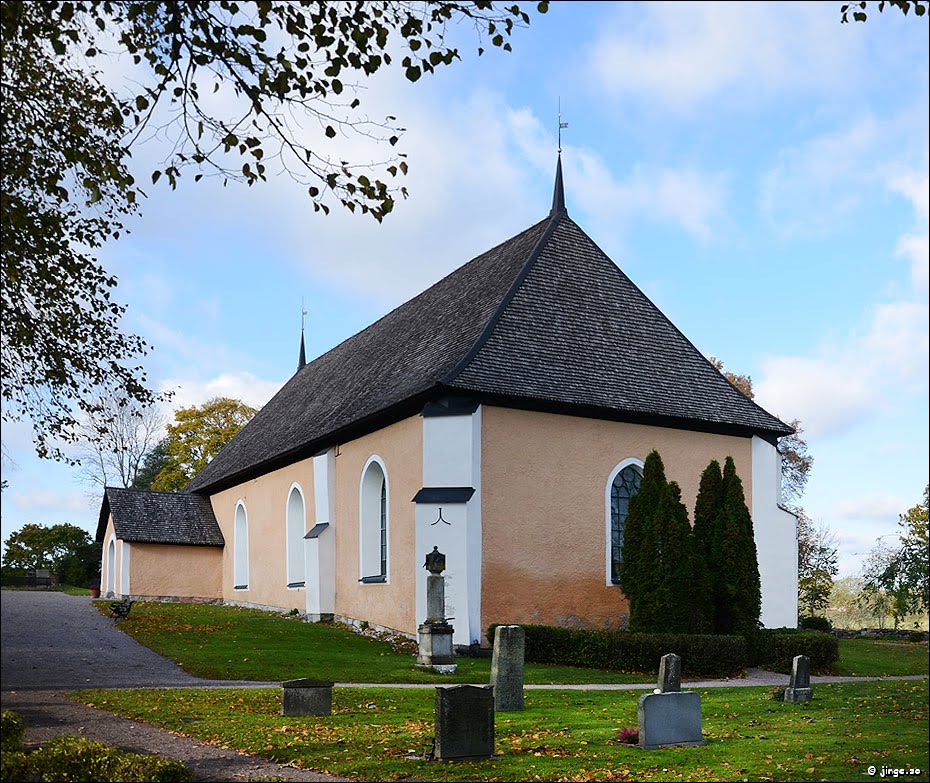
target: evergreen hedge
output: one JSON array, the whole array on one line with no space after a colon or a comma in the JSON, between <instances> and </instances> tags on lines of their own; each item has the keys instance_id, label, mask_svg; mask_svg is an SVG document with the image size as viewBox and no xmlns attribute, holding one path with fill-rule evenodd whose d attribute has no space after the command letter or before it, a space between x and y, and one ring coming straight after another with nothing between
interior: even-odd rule
<instances>
[{"instance_id":1,"label":"evergreen hedge","mask_svg":"<svg viewBox=\"0 0 930 783\"><path fill-rule=\"evenodd\" d=\"M760 629L746 635L748 659L748 665L782 673L790 673L793 658L798 655L806 655L810 660L811 670L816 671L826 670L839 659L839 645L835 635L816 631L802 630L791 628L777 628L775 629Z\"/></svg>"},{"instance_id":2,"label":"evergreen hedge","mask_svg":"<svg viewBox=\"0 0 930 783\"><path fill-rule=\"evenodd\" d=\"M725 677L738 674L745 668L747 660L746 640L740 636L684 634L652 634L623 631L578 629L537 625L521 625L525 633L525 661L534 663L563 665L633 673L657 673L660 659L663 655L673 652L681 657L684 674L688 676L702 676ZM488 628L488 639L494 639L495 624Z\"/></svg>"}]
</instances>

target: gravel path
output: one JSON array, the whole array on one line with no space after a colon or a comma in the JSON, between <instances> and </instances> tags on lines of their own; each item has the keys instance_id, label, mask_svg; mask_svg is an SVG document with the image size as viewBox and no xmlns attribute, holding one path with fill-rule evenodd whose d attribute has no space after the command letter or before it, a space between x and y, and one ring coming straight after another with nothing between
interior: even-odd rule
<instances>
[{"instance_id":1,"label":"gravel path","mask_svg":"<svg viewBox=\"0 0 930 783\"><path fill-rule=\"evenodd\" d=\"M2 689L0 700L4 709L12 709L22 715L27 725L26 742L35 745L62 734L82 736L135 752L161 755L181 760L193 770L198 781L242 781L257 776L275 776L294 781L336 781L335 777L270 762L263 759L212 746L73 702L63 695L62 691L86 688L266 686L280 684L206 681L189 675L178 666L141 645L117 629L114 621L98 613L88 597L77 597L58 592L0 590L0 625L2 640L0 654Z\"/></svg>"}]
</instances>

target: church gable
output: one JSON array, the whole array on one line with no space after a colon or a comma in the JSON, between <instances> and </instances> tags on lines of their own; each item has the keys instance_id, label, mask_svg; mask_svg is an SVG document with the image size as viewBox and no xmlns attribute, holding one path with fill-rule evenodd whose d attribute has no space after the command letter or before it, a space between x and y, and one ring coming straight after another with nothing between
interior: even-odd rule
<instances>
[{"instance_id":1,"label":"church gable","mask_svg":"<svg viewBox=\"0 0 930 783\"><path fill-rule=\"evenodd\" d=\"M556 216L530 268L499 315L485 343L448 383L463 390L602 410L605 416L745 434L767 432L771 436L786 435L791 429L735 389L568 216Z\"/></svg>"}]
</instances>

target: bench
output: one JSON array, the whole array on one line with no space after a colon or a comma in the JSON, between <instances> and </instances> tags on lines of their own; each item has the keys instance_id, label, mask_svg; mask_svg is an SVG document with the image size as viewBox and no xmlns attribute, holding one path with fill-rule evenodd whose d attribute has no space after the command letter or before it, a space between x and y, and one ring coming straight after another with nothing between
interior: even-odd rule
<instances>
[{"instance_id":1,"label":"bench","mask_svg":"<svg viewBox=\"0 0 930 783\"><path fill-rule=\"evenodd\" d=\"M112 602L110 605L110 609L112 614L116 620L127 619L130 613L134 601L127 597L118 602Z\"/></svg>"}]
</instances>

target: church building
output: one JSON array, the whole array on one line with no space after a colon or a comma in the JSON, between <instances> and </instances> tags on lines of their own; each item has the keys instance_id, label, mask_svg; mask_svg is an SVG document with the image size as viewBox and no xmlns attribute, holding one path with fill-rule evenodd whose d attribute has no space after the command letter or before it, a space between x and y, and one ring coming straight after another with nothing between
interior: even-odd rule
<instances>
[{"instance_id":1,"label":"church building","mask_svg":"<svg viewBox=\"0 0 930 783\"><path fill-rule=\"evenodd\" d=\"M106 488L96 534L103 547L103 590L114 596L207 601L304 613L311 622L333 618L413 634L426 615L426 556L435 546L446 555L446 609L457 646L482 642L489 623L521 623L596 628L623 628L629 607L617 577L628 498L637 490L645 456L655 448L692 514L701 473L711 460L733 456L752 513L762 588L762 621L768 627L797 625L797 520L780 506L780 460L775 445L791 428L738 391L568 216L559 161L551 210L541 221L478 256L365 329L309 363L302 361L296 374L180 494Z\"/></svg>"}]
</instances>

